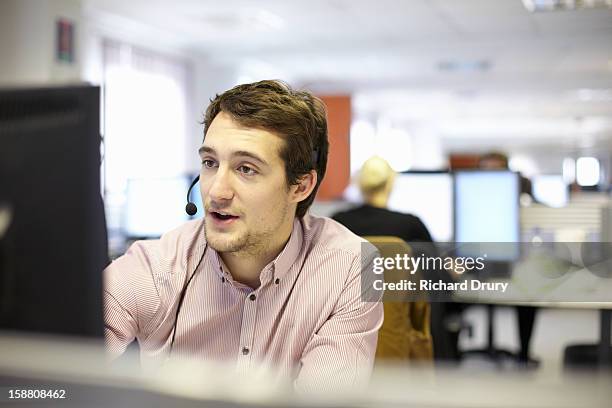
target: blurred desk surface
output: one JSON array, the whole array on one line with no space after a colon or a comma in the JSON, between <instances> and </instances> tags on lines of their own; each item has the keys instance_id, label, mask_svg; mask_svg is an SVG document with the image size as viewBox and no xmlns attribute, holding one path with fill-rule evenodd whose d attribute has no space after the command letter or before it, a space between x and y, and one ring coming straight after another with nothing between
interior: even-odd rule
<instances>
[{"instance_id":1,"label":"blurred desk surface","mask_svg":"<svg viewBox=\"0 0 612 408\"><path fill-rule=\"evenodd\" d=\"M524 372L516 373L444 370L414 366L406 367L382 367L375 372L370 387L350 394L296 396L286 388L274 385L262 378L238 379L233 371L210 365L186 361L169 363L164 369L153 373L142 373L133 355L121 364L111 366L106 362L102 344L74 340L27 337L4 333L0 338L0 402L12 402L7 399L8 388L31 389L66 389L66 400L45 400L43 406L108 407L121 406L140 407L161 406L184 407L379 407L504 407L513 408L530 407L573 408L577 406L608 407L612 398L612 377L606 373L583 374L578 377L568 376L537 376ZM18 406L41 406L40 400L20 401Z\"/></svg>"},{"instance_id":2,"label":"blurred desk surface","mask_svg":"<svg viewBox=\"0 0 612 408\"><path fill-rule=\"evenodd\" d=\"M501 278L466 274L462 279L484 280L490 283L508 283L506 291L494 290L458 290L454 292L454 300L461 302L516 305L547 307L593 309L612 309L612 271L584 267L573 264L550 253L542 253L528 256L522 260L513 264L509 276Z\"/></svg>"},{"instance_id":3,"label":"blurred desk surface","mask_svg":"<svg viewBox=\"0 0 612 408\"><path fill-rule=\"evenodd\" d=\"M598 276L585 268L577 269L555 276L537 268L539 264L527 261L516 264L510 278L489 280L491 282L508 283L508 290L504 292L498 291L454 291L453 300L463 303L477 303L504 306L526 306L555 308L599 310L600 320L600 327L598 351L598 359L603 362L612 360L611 342L612 308L612 290L612 278Z\"/></svg>"}]
</instances>

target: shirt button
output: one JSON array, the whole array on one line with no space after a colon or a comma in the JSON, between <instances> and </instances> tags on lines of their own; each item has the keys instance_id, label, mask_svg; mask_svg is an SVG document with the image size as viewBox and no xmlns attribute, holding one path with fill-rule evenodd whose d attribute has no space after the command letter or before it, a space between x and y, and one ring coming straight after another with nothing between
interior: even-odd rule
<instances>
[{"instance_id":1,"label":"shirt button","mask_svg":"<svg viewBox=\"0 0 612 408\"><path fill-rule=\"evenodd\" d=\"M253 301L256 299L256 295L255 294L251 294L249 297L250 300Z\"/></svg>"},{"instance_id":2,"label":"shirt button","mask_svg":"<svg viewBox=\"0 0 612 408\"><path fill-rule=\"evenodd\" d=\"M223 284L225 282L225 278L223 277L221 279Z\"/></svg>"},{"instance_id":3,"label":"shirt button","mask_svg":"<svg viewBox=\"0 0 612 408\"><path fill-rule=\"evenodd\" d=\"M280 283L280 279L278 278L276 278L274 282L274 283L278 285Z\"/></svg>"},{"instance_id":4,"label":"shirt button","mask_svg":"<svg viewBox=\"0 0 612 408\"><path fill-rule=\"evenodd\" d=\"M242 354L244 355L248 355L250 350L247 347L243 347L242 350Z\"/></svg>"}]
</instances>

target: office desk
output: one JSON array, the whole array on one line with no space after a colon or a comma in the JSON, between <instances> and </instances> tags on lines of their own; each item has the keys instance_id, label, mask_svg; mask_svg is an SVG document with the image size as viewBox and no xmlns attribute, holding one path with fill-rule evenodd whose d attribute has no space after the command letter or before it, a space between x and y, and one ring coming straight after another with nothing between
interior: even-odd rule
<instances>
[{"instance_id":1,"label":"office desk","mask_svg":"<svg viewBox=\"0 0 612 408\"><path fill-rule=\"evenodd\" d=\"M576 268L560 276L551 276L541 272L537 262L527 261L516 264L512 271L512 277L505 279L490 280L491 282L508 283L508 290L504 292L480 291L456 291L453 295L453 301L465 303L474 303L503 306L526 306L571 309L583 309L598 310L600 317L600 335L598 343L598 357L601 362L612 363L611 337L612 305L612 279L597 276L584 268ZM492 331L489 327L489 340L491 341Z\"/></svg>"},{"instance_id":2,"label":"office desk","mask_svg":"<svg viewBox=\"0 0 612 408\"><path fill-rule=\"evenodd\" d=\"M287 401L290 389L277 381L269 381L265 376L254 378L244 378L226 366L216 363L171 359L159 370L142 371L137 353L127 353L117 362L111 364L107 359L102 342L74 338L25 335L13 332L0 332L0 408L5 403L12 403L20 407L114 407L218 407L229 408L273 405L274 401ZM9 389L65 390L65 399L10 400L7 395Z\"/></svg>"},{"instance_id":3,"label":"office desk","mask_svg":"<svg viewBox=\"0 0 612 408\"><path fill-rule=\"evenodd\" d=\"M513 373L468 372L464 370L409 366L383 366L376 370L370 386L348 394L294 395L286 388L269 383L263 378L238 378L233 371L201 362L191 361L178 361L157 372L142 372L131 355L121 365L111 366L106 363L101 345L75 340L24 337L0 333L0 402L6 402L6 390L10 387L36 388L61 387L66 388L68 399L61 401L46 400L22 401L13 405L24 407L56 406L61 407L140 407L163 406L179 408L184 407L260 407L333 408L346 407L418 407L573 408L580 406L608 408L612 399L612 377L607 373L586 373L579 376L547 377Z\"/></svg>"}]
</instances>

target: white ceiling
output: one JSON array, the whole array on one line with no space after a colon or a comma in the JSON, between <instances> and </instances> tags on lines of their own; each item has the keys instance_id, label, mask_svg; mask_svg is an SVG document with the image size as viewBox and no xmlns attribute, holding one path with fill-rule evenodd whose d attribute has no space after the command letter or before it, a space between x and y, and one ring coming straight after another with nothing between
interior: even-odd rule
<instances>
[{"instance_id":1,"label":"white ceiling","mask_svg":"<svg viewBox=\"0 0 612 408\"><path fill-rule=\"evenodd\" d=\"M243 78L280 77L318 92L351 92L354 96L354 116L375 121L382 118L396 126L408 129L425 126L434 129L448 150L467 150L497 148L519 151L524 149L566 152L599 149L612 150L612 10L607 8L529 13L520 0L316 0L302 1L268 0L255 1L239 0L212 1L206 0L86 0L86 17L111 32L120 32L137 42L170 48L238 68Z\"/></svg>"}]
</instances>

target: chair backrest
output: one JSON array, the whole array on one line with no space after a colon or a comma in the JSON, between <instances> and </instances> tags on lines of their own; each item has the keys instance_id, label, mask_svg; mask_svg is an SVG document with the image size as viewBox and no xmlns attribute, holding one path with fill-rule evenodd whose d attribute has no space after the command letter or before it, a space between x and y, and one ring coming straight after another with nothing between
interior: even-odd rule
<instances>
[{"instance_id":1,"label":"chair backrest","mask_svg":"<svg viewBox=\"0 0 612 408\"><path fill-rule=\"evenodd\" d=\"M397 361L408 360L427 361L433 359L433 346L430 328L430 306L428 302L420 300L414 301L414 297L407 296L403 299L394 296L393 300L384 300L384 322L379 332L376 356L377 362ZM374 245L383 257L395 258L396 254L412 254L412 248L400 238L392 236L365 236L364 238ZM386 282L398 279L398 275L419 281L420 270L413 274L407 273L396 274L395 271L386 269L384 276Z\"/></svg>"}]
</instances>

